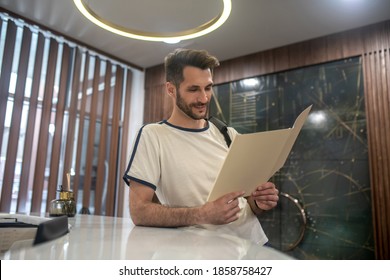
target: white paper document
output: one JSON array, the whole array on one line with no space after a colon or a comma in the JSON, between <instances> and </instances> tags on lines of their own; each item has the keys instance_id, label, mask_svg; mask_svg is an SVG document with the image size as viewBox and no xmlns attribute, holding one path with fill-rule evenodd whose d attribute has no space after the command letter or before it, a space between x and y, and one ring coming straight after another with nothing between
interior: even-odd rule
<instances>
[{"instance_id":1,"label":"white paper document","mask_svg":"<svg viewBox=\"0 0 390 280\"><path fill-rule=\"evenodd\" d=\"M245 191L245 196L249 196L255 189L259 185L268 181L284 164L307 117L311 109L312 105L304 110L297 118L292 128L237 135L232 142L230 149L217 177L213 188L208 197L208 201L214 200L225 194L235 191Z\"/></svg>"}]
</instances>

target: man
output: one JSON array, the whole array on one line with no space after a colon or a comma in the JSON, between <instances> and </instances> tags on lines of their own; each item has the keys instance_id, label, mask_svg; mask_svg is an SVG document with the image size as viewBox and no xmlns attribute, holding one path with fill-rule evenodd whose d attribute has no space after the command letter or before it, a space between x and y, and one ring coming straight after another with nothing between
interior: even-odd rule
<instances>
[{"instance_id":1,"label":"man","mask_svg":"<svg viewBox=\"0 0 390 280\"><path fill-rule=\"evenodd\" d=\"M167 94L172 98L174 106L170 118L159 123L145 125L138 133L124 179L130 187L130 215L135 225L165 227L176 227L197 225L226 233L233 232L237 235L263 245L268 241L256 216L263 211L274 208L278 201L278 191L273 183L267 182L257 187L249 197L243 197L244 192L231 192L211 202L205 202L219 170L228 152L228 148L221 132L211 123L206 120L213 87L212 73L214 68L220 65L218 60L204 51L179 49L165 57L166 87ZM229 133L232 139L238 132L229 126Z\"/></svg>"}]
</instances>

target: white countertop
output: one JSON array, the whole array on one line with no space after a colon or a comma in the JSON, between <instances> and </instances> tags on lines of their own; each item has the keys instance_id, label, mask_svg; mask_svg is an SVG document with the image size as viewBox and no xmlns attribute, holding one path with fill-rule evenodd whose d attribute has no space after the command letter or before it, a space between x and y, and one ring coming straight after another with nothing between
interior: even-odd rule
<instances>
[{"instance_id":1,"label":"white countertop","mask_svg":"<svg viewBox=\"0 0 390 280\"><path fill-rule=\"evenodd\" d=\"M265 259L269 260L292 259L288 255L268 247L261 246L235 236L222 234L207 230L194 227L174 228L159 228L134 226L131 219L102 216L86 215L78 214L74 217L68 219L70 229L69 233L57 239L33 246L31 242L17 242L7 251L1 255L1 259L8 260L13 259L64 260L68 259L87 260L123 260L127 259L144 260L164 260L195 259L199 260L210 259Z\"/></svg>"}]
</instances>

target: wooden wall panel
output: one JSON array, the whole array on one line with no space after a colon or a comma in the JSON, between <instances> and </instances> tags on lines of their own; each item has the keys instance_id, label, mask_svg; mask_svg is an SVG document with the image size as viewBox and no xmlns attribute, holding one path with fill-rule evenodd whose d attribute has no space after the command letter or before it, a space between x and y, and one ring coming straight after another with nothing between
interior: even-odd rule
<instances>
[{"instance_id":1,"label":"wooden wall panel","mask_svg":"<svg viewBox=\"0 0 390 280\"><path fill-rule=\"evenodd\" d=\"M55 113L55 129L53 138L53 142L51 152L50 171L47 196L46 205L46 212L49 212L50 202L56 198L56 192L59 188L58 183L60 162L60 158L62 141L62 137L64 121L65 106L67 94L68 86L68 79L70 74L71 50L69 46L66 43L63 47L62 59L59 88ZM63 185L64 189L68 189L67 184Z\"/></svg>"},{"instance_id":2,"label":"wooden wall panel","mask_svg":"<svg viewBox=\"0 0 390 280\"><path fill-rule=\"evenodd\" d=\"M369 146L370 170L372 197L372 206L376 255L377 259L390 259L390 140L390 130L389 126L390 118L390 63L389 59L390 43L390 21L378 25L367 28L362 36L364 52L363 57L363 66L367 119L367 123Z\"/></svg>"},{"instance_id":3,"label":"wooden wall panel","mask_svg":"<svg viewBox=\"0 0 390 280\"><path fill-rule=\"evenodd\" d=\"M103 106L101 118L100 134L100 138L98 150L98 159L96 183L95 196L95 203L94 201L95 208L94 215L102 215L102 204L103 192L106 170L105 164L106 160L106 154L107 136L109 117L108 111L109 111L111 88L110 83L111 85L112 66L110 62L107 62L106 66L105 75L103 97Z\"/></svg>"},{"instance_id":4,"label":"wooden wall panel","mask_svg":"<svg viewBox=\"0 0 390 280\"><path fill-rule=\"evenodd\" d=\"M32 82L27 122L25 137L25 143L32 143L33 141L35 124L37 112L38 97L39 91L39 87L41 79L41 74L43 59L44 42L45 38L42 34L38 34L37 50L35 56L34 72ZM26 205L28 194L28 189L31 187L29 183L30 175L31 158L33 151L33 145L24 145L23 157L22 164L19 191L17 205L17 212L23 213L27 212Z\"/></svg>"},{"instance_id":5,"label":"wooden wall panel","mask_svg":"<svg viewBox=\"0 0 390 280\"><path fill-rule=\"evenodd\" d=\"M106 215L110 216L114 216L115 212L115 200L117 191L116 187L118 181L123 177L119 173L118 167L119 167L118 159L119 157L118 153L119 149L119 134L121 109L123 89L124 72L123 68L117 67L116 74L116 80L114 96L114 107L112 119L112 124L110 152L109 162L108 181L107 199L106 206Z\"/></svg>"},{"instance_id":6,"label":"wooden wall panel","mask_svg":"<svg viewBox=\"0 0 390 280\"><path fill-rule=\"evenodd\" d=\"M88 213L89 211L92 181L93 163L95 144L95 136L97 116L97 108L99 91L99 87L100 71L101 61L99 57L95 57L94 73L93 77L92 96L92 100L90 106L87 142L86 150L86 159L84 179L83 188L83 192L82 206Z\"/></svg>"},{"instance_id":7,"label":"wooden wall panel","mask_svg":"<svg viewBox=\"0 0 390 280\"><path fill-rule=\"evenodd\" d=\"M172 101L166 92L165 85L157 85L157 86L149 88L145 90L145 109L148 108L144 115L144 123L148 123L158 121L163 119L167 119L170 115L172 108Z\"/></svg>"},{"instance_id":8,"label":"wooden wall panel","mask_svg":"<svg viewBox=\"0 0 390 280\"><path fill-rule=\"evenodd\" d=\"M76 152L75 171L75 175L73 181L73 191L75 196L75 200L78 201L78 193L79 185L81 180L80 176L81 168L81 162L83 143L83 134L85 123L84 124L86 112L87 93L88 83L90 58L90 54L87 52L85 55L84 65L84 70L81 78L82 82L81 87L81 100L78 101L78 124L77 141ZM82 212L86 209L82 209L81 212Z\"/></svg>"},{"instance_id":9,"label":"wooden wall panel","mask_svg":"<svg viewBox=\"0 0 390 280\"><path fill-rule=\"evenodd\" d=\"M67 182L67 173L70 173L72 165L73 152L74 146L75 135L77 115L77 108L78 96L80 84L80 76L82 60L82 54L79 48L74 49L74 59L73 76L70 95L70 100L67 106L69 117L67 131L65 151L64 160L64 166L62 176L62 185L66 186ZM74 187L71 181L71 188L74 192Z\"/></svg>"},{"instance_id":10,"label":"wooden wall panel","mask_svg":"<svg viewBox=\"0 0 390 280\"><path fill-rule=\"evenodd\" d=\"M10 211L14 178L14 174L17 158L17 154L19 143L19 137L21 120L22 116L24 95L26 82L30 49L31 41L31 32L23 32L22 43L18 71L17 75L18 75L14 98L14 106L12 112L11 124L7 149L6 162L3 181L1 210L8 212Z\"/></svg>"},{"instance_id":11,"label":"wooden wall panel","mask_svg":"<svg viewBox=\"0 0 390 280\"><path fill-rule=\"evenodd\" d=\"M355 29L348 32L342 33L340 33L339 39L343 48L343 57L347 57L358 56L362 54L364 49L362 43L362 37L364 33L364 29Z\"/></svg>"},{"instance_id":12,"label":"wooden wall panel","mask_svg":"<svg viewBox=\"0 0 390 280\"><path fill-rule=\"evenodd\" d=\"M16 36L17 28L15 24L12 22L7 25L7 35L4 48L4 53L1 67L0 86L0 120L4 120L5 118L7 102L9 93L9 89L11 73ZM4 126L4 122L0 122L0 135L3 135ZM0 148L2 145L2 137L0 137Z\"/></svg>"},{"instance_id":13,"label":"wooden wall panel","mask_svg":"<svg viewBox=\"0 0 390 280\"><path fill-rule=\"evenodd\" d=\"M51 39L50 42L49 57L47 66L45 86L42 110L42 116L40 126L35 170L34 175L34 184L31 208L31 212L36 213L41 213L41 207L43 192L45 188L45 175L46 159L48 152L47 148L48 144L50 117L51 119L52 106L53 92L55 77L55 73L58 50L58 43L55 39Z\"/></svg>"},{"instance_id":14,"label":"wooden wall panel","mask_svg":"<svg viewBox=\"0 0 390 280\"><path fill-rule=\"evenodd\" d=\"M274 66L272 70L267 68L263 74L270 73L278 72L289 69L289 52L287 47L281 47L283 48L278 48L270 51L273 53L274 59ZM220 74L220 75L220 80L224 79L222 74ZM219 80L215 82L217 83L218 85Z\"/></svg>"},{"instance_id":15,"label":"wooden wall panel","mask_svg":"<svg viewBox=\"0 0 390 280\"><path fill-rule=\"evenodd\" d=\"M260 53L259 53L256 58L255 61L259 68L259 70L258 68L259 73L263 74L270 73L269 69L273 69L271 72L274 72L275 66L275 52L273 51L265 51Z\"/></svg>"},{"instance_id":16,"label":"wooden wall panel","mask_svg":"<svg viewBox=\"0 0 390 280\"><path fill-rule=\"evenodd\" d=\"M4 50L4 55L1 67L0 86L0 149L1 149L3 142L5 122L5 117L9 93L9 89L11 73L15 43L17 28L15 24L12 22L7 25L7 35ZM3 185L1 192L1 197L9 197L12 191L12 185ZM0 211L5 212L9 211L10 204L4 199L0 199Z\"/></svg>"},{"instance_id":17,"label":"wooden wall panel","mask_svg":"<svg viewBox=\"0 0 390 280\"><path fill-rule=\"evenodd\" d=\"M383 49L383 50L371 52L364 54L363 59L367 121L369 144L370 166L371 190L372 199L373 203L372 207L374 232L376 244L376 257L379 259L390 259L390 158L390 95L389 91L390 85L390 68L389 49Z\"/></svg>"}]
</instances>

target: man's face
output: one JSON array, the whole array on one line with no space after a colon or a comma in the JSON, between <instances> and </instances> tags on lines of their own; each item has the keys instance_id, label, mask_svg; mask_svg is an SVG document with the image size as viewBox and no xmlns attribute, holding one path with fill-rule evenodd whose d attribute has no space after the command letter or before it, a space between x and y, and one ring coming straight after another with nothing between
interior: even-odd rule
<instances>
[{"instance_id":1,"label":"man's face","mask_svg":"<svg viewBox=\"0 0 390 280\"><path fill-rule=\"evenodd\" d=\"M209 105L212 94L212 86L213 84L211 72L209 69L203 70L202 69L190 66L186 66L183 70L184 79L177 90L176 99L176 106L184 113L189 117L195 120L205 119L207 116Z\"/></svg>"}]
</instances>

